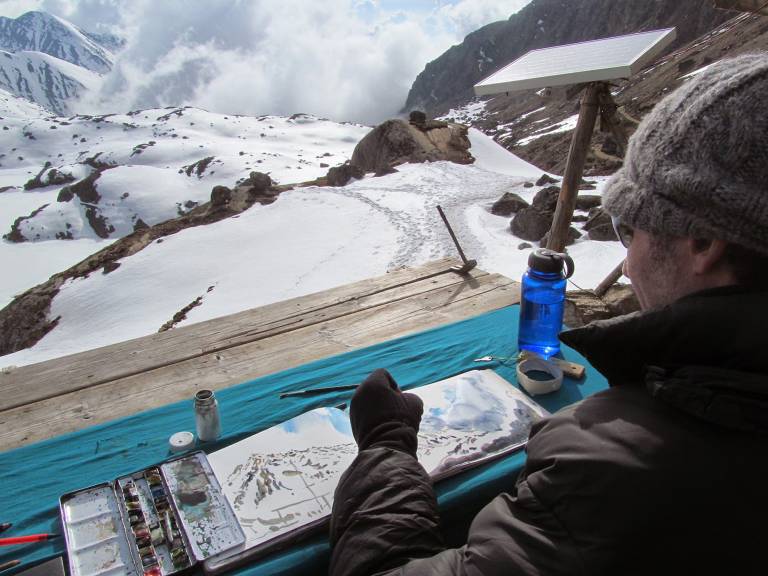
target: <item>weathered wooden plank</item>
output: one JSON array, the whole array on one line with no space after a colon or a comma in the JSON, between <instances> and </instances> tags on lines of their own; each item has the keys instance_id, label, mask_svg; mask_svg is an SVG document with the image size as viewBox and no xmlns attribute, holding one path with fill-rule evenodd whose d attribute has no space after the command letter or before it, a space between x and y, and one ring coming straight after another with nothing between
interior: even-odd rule
<instances>
[{"instance_id":1,"label":"weathered wooden plank","mask_svg":"<svg viewBox=\"0 0 768 576\"><path fill-rule=\"evenodd\" d=\"M12 409L0 413L0 450L8 449L190 397L200 388L220 389L257 377L299 365L307 362L466 318L519 302L519 284L502 276L485 274L477 278L469 278L458 285L443 286L424 293L307 326L125 378Z\"/></svg>"},{"instance_id":2,"label":"weathered wooden plank","mask_svg":"<svg viewBox=\"0 0 768 576\"><path fill-rule=\"evenodd\" d=\"M6 374L0 374L0 411L137 374L298 328L413 295L442 286L460 284L463 278L455 273L440 274L459 262L452 259L442 259L417 268L398 270L377 278L368 279L336 288L172 330L52 360L18 368ZM472 276L478 277L487 273L473 269Z\"/></svg>"}]
</instances>

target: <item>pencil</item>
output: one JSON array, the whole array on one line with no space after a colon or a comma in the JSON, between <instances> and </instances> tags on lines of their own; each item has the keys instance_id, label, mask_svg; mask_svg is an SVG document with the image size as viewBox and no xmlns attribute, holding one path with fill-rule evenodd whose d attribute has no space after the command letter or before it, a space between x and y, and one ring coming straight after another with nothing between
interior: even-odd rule
<instances>
[{"instance_id":1,"label":"pencil","mask_svg":"<svg viewBox=\"0 0 768 576\"><path fill-rule=\"evenodd\" d=\"M22 562L19 560L13 560L0 564L0 571L4 571L14 567L20 564Z\"/></svg>"}]
</instances>

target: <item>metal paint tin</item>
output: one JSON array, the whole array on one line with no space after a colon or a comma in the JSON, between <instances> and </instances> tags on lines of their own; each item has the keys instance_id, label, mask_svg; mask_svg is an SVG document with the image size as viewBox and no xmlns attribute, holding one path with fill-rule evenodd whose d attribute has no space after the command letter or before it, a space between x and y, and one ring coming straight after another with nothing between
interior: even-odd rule
<instances>
[{"instance_id":1,"label":"metal paint tin","mask_svg":"<svg viewBox=\"0 0 768 576\"><path fill-rule=\"evenodd\" d=\"M199 390L195 395L194 405L195 413L197 435L199 440L203 442L213 441L219 438L221 434L221 424L217 401L212 390Z\"/></svg>"}]
</instances>

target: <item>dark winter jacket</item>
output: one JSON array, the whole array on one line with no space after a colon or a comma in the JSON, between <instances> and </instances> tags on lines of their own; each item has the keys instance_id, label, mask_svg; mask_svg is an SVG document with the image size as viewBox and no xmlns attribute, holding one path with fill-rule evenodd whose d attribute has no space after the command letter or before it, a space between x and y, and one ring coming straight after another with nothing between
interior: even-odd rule
<instances>
[{"instance_id":1,"label":"dark winter jacket","mask_svg":"<svg viewBox=\"0 0 768 576\"><path fill-rule=\"evenodd\" d=\"M427 475L413 457L401 451L376 446L360 452L336 491L331 531L331 576L360 576L373 574L490 576L497 575L639 575L768 574L768 553L765 538L768 515L768 382L768 294L725 288L693 294L664 309L630 315L563 333L562 340L579 351L610 380L611 387L536 424L531 432L526 465L515 485L489 503L474 519L465 547L443 550L435 498Z\"/></svg>"}]
</instances>

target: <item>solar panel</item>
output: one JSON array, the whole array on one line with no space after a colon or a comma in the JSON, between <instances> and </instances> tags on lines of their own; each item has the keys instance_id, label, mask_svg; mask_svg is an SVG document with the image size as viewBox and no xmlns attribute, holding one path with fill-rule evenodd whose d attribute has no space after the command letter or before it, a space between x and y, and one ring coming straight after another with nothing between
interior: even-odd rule
<instances>
[{"instance_id":1,"label":"solar panel","mask_svg":"<svg viewBox=\"0 0 768 576\"><path fill-rule=\"evenodd\" d=\"M489 76L474 86L475 94L479 96L496 94L513 91L627 78L638 72L676 39L676 28L670 28L542 49L532 50L508 65Z\"/></svg>"}]
</instances>

